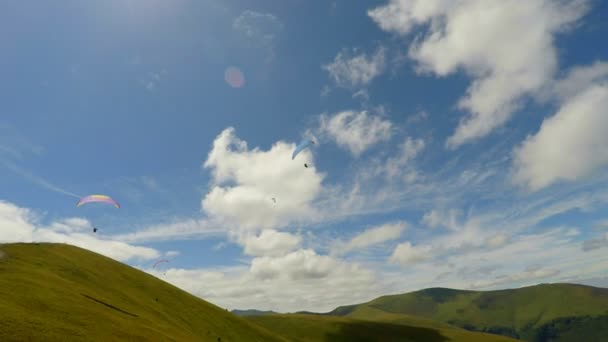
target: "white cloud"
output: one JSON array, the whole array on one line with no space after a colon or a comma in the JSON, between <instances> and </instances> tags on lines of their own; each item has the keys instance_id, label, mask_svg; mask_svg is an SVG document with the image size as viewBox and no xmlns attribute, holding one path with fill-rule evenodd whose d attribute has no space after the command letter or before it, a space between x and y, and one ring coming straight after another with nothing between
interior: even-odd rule
<instances>
[{"instance_id":1,"label":"white cloud","mask_svg":"<svg viewBox=\"0 0 608 342\"><path fill-rule=\"evenodd\" d=\"M514 173L513 178L516 183L523 184L533 191L538 190L561 180L574 181L590 175L596 170L608 164L608 137L605 133L608 129L608 116L605 111L608 106L608 83L590 85L583 91L565 101L557 113L553 116L544 120L540 129L536 135L528 137L514 152Z\"/></svg>"},{"instance_id":2,"label":"white cloud","mask_svg":"<svg viewBox=\"0 0 608 342\"><path fill-rule=\"evenodd\" d=\"M389 158L386 162L384 170L387 177L392 178L398 177L400 174L404 174L403 171L406 166L424 149L425 145L424 141L421 139L413 139L409 137L400 145L398 154L394 157Z\"/></svg>"},{"instance_id":3,"label":"white cloud","mask_svg":"<svg viewBox=\"0 0 608 342\"><path fill-rule=\"evenodd\" d=\"M353 250L362 249L378 244L397 239L401 236L402 232L408 227L407 223L403 221L399 221L397 222L387 223L382 225L370 228L357 235L347 242L338 243L335 249L337 253L344 254Z\"/></svg>"},{"instance_id":4,"label":"white cloud","mask_svg":"<svg viewBox=\"0 0 608 342\"><path fill-rule=\"evenodd\" d=\"M80 218L71 218L54 222L47 226L38 225L35 214L29 209L19 207L9 202L0 201L0 242L4 243L23 242L41 242L66 243L99 253L120 261L137 260L148 260L159 257L160 253L155 249L127 244L121 241L104 239L92 234L92 227L88 221Z\"/></svg>"},{"instance_id":5,"label":"white cloud","mask_svg":"<svg viewBox=\"0 0 608 342\"><path fill-rule=\"evenodd\" d=\"M236 136L233 128L228 128L217 137L203 167L210 169L213 177L213 187L202 201L202 208L209 216L239 226L233 228L254 229L271 229L314 216L311 203L323 189L321 183L324 176L318 173L314 167L304 168L301 163L312 161L312 154L307 149L298 155L298 162L291 160L291 154L296 145L283 142L276 142L269 151L262 151L257 148L249 150L246 142ZM276 206L270 199L276 197Z\"/></svg>"},{"instance_id":6,"label":"white cloud","mask_svg":"<svg viewBox=\"0 0 608 342\"><path fill-rule=\"evenodd\" d=\"M381 47L376 50L372 55L367 55L354 50L351 52L344 50L336 55L333 62L321 67L328 72L335 83L339 86L348 88L352 88L366 85L383 72L385 68L385 49Z\"/></svg>"},{"instance_id":7,"label":"white cloud","mask_svg":"<svg viewBox=\"0 0 608 342\"><path fill-rule=\"evenodd\" d=\"M306 310L317 311L329 311L340 305L371 300L380 294L376 285L377 279L374 273L360 266L317 254L310 250L300 250L278 258L263 257L254 259L255 264L249 268L241 267L218 269L196 269L192 270L176 269L167 269L163 279L217 305L231 309L238 308L252 308L282 312Z\"/></svg>"},{"instance_id":8,"label":"white cloud","mask_svg":"<svg viewBox=\"0 0 608 342\"><path fill-rule=\"evenodd\" d=\"M320 118L320 129L321 134L326 134L336 142L340 146L348 150L353 156L358 156L368 149L372 146L380 142L389 140L392 134L393 126L390 121L382 119L380 116L371 114L366 111L357 112L355 111L342 111L330 116L323 114Z\"/></svg>"},{"instance_id":9,"label":"white cloud","mask_svg":"<svg viewBox=\"0 0 608 342\"><path fill-rule=\"evenodd\" d=\"M275 15L268 13L263 13L250 10L244 10L233 22L233 29L234 29L242 33L249 38L259 40L268 43L272 43L276 36L283 28L282 24Z\"/></svg>"},{"instance_id":10,"label":"white cloud","mask_svg":"<svg viewBox=\"0 0 608 342\"><path fill-rule=\"evenodd\" d=\"M505 234L501 233L500 233L486 239L486 245L491 248L496 248L501 247L505 245L509 242L509 236Z\"/></svg>"},{"instance_id":11,"label":"white cloud","mask_svg":"<svg viewBox=\"0 0 608 342\"><path fill-rule=\"evenodd\" d=\"M318 255L315 251L308 249L303 249L288 254L281 257L262 257L254 258L251 263L251 273L256 277L260 279L271 279L279 277L287 277L294 280L301 280L327 277L335 268L341 266L337 260L328 256Z\"/></svg>"},{"instance_id":12,"label":"white cloud","mask_svg":"<svg viewBox=\"0 0 608 342\"><path fill-rule=\"evenodd\" d=\"M595 63L589 66L578 66L571 69L564 79L559 81L552 90L554 94L558 99L565 100L569 99L577 95L582 91L588 88L592 84L596 84L608 80L608 62L596 61Z\"/></svg>"},{"instance_id":13,"label":"white cloud","mask_svg":"<svg viewBox=\"0 0 608 342\"><path fill-rule=\"evenodd\" d=\"M431 248L427 246L419 247L421 246L414 246L408 241L398 245L389 259L390 262L402 265L414 264L418 262L425 261L431 257Z\"/></svg>"},{"instance_id":14,"label":"white cloud","mask_svg":"<svg viewBox=\"0 0 608 342\"><path fill-rule=\"evenodd\" d=\"M565 234L565 236L572 237L580 235L580 231L578 229L574 228L570 228Z\"/></svg>"},{"instance_id":15,"label":"white cloud","mask_svg":"<svg viewBox=\"0 0 608 342\"><path fill-rule=\"evenodd\" d=\"M425 224L427 227L432 228L442 227L453 230L459 228L459 226L457 222L457 218L459 214L458 210L452 209L448 211L441 211L434 209L424 214L421 223Z\"/></svg>"},{"instance_id":16,"label":"white cloud","mask_svg":"<svg viewBox=\"0 0 608 342\"><path fill-rule=\"evenodd\" d=\"M165 252L165 257L168 258L173 258L180 255L180 252L178 251L173 250Z\"/></svg>"},{"instance_id":17,"label":"white cloud","mask_svg":"<svg viewBox=\"0 0 608 342\"><path fill-rule=\"evenodd\" d=\"M428 24L428 33L415 41L409 52L410 58L418 62L418 71L431 72L443 77L462 69L474 79L465 96L459 102L459 108L468 111L469 115L461 121L455 132L447 141L446 146L454 148L488 134L509 119L526 95L533 95L540 91L553 77L558 65L556 50L553 43L555 34L566 30L586 12L588 1L584 0L559 1L541 0L520 1L516 0L497 1L475 0L449 1L443 0L390 0L387 5L370 10L367 14L384 30L406 35L416 26Z\"/></svg>"},{"instance_id":18,"label":"white cloud","mask_svg":"<svg viewBox=\"0 0 608 342\"><path fill-rule=\"evenodd\" d=\"M227 228L223 227L222 223L205 219L184 219L173 222L157 224L134 232L111 236L113 239L122 241L133 242L140 242L188 238L204 236L212 236L223 235L227 233Z\"/></svg>"},{"instance_id":19,"label":"white cloud","mask_svg":"<svg viewBox=\"0 0 608 342\"><path fill-rule=\"evenodd\" d=\"M284 232L280 232L273 230L264 230L258 235L249 235L241 238L241 242L243 245L245 254L256 256L268 256L275 257L284 255L298 247L303 239L299 236Z\"/></svg>"},{"instance_id":20,"label":"white cloud","mask_svg":"<svg viewBox=\"0 0 608 342\"><path fill-rule=\"evenodd\" d=\"M443 219L440 213L436 210L431 210L433 211L428 212L424 215L421 222L431 228L435 228L439 227L442 223L442 219Z\"/></svg>"}]
</instances>

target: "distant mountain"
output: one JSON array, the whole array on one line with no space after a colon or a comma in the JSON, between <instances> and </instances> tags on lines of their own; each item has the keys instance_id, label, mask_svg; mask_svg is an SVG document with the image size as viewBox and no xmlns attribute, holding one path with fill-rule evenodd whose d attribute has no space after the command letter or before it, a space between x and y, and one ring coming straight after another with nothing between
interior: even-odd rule
<instances>
[{"instance_id":1,"label":"distant mountain","mask_svg":"<svg viewBox=\"0 0 608 342\"><path fill-rule=\"evenodd\" d=\"M235 309L230 312L238 316L246 317L249 316L257 316L268 315L277 314L276 312L272 311L264 311L252 309L246 310L241 310Z\"/></svg>"},{"instance_id":2,"label":"distant mountain","mask_svg":"<svg viewBox=\"0 0 608 342\"><path fill-rule=\"evenodd\" d=\"M404 294L384 296L366 303L339 307L327 314L332 315L368 320L397 321L401 315L430 319L474 331L487 332L532 341L568 341L585 336L589 337L584 341L608 341L608 289L574 284L542 284L523 288L492 291L469 291L444 288L432 288Z\"/></svg>"}]
</instances>

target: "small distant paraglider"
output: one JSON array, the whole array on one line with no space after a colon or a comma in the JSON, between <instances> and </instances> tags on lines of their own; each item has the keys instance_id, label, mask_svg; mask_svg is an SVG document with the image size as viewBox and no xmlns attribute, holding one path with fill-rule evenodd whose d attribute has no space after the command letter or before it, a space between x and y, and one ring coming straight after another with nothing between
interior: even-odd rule
<instances>
[{"instance_id":1,"label":"small distant paraglider","mask_svg":"<svg viewBox=\"0 0 608 342\"><path fill-rule=\"evenodd\" d=\"M156 261L153 265L153 269L158 270L157 266L164 263L169 263L169 260L163 259ZM167 274L163 271L162 274L165 275Z\"/></svg>"},{"instance_id":2,"label":"small distant paraglider","mask_svg":"<svg viewBox=\"0 0 608 342\"><path fill-rule=\"evenodd\" d=\"M273 208L277 206L276 205L277 202L275 197L272 197L271 199L273 202Z\"/></svg>"},{"instance_id":3,"label":"small distant paraglider","mask_svg":"<svg viewBox=\"0 0 608 342\"><path fill-rule=\"evenodd\" d=\"M157 261L153 264L153 268L156 268L157 265L161 263L168 263L169 261L170 260L162 259Z\"/></svg>"},{"instance_id":4,"label":"small distant paraglider","mask_svg":"<svg viewBox=\"0 0 608 342\"><path fill-rule=\"evenodd\" d=\"M93 227L93 233L96 233L98 229L95 227Z\"/></svg>"},{"instance_id":5,"label":"small distant paraglider","mask_svg":"<svg viewBox=\"0 0 608 342\"><path fill-rule=\"evenodd\" d=\"M314 141L313 141L310 139L305 139L301 141L299 145L297 145L292 154L292 160L294 160L297 155L303 150L308 147L312 145L314 145Z\"/></svg>"},{"instance_id":6,"label":"small distant paraglider","mask_svg":"<svg viewBox=\"0 0 608 342\"><path fill-rule=\"evenodd\" d=\"M108 196L104 195L90 195L80 199L76 206L79 207L85 204L94 202L98 202L110 204L117 208L120 208L120 204L115 200Z\"/></svg>"}]
</instances>

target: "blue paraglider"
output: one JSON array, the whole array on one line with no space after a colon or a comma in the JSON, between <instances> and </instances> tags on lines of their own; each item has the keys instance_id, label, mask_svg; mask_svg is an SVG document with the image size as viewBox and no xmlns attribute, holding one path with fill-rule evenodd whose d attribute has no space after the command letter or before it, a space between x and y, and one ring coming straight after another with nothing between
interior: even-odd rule
<instances>
[{"instance_id":1,"label":"blue paraglider","mask_svg":"<svg viewBox=\"0 0 608 342\"><path fill-rule=\"evenodd\" d=\"M305 139L300 142L300 143L295 149L293 152L292 156L292 160L303 150L311 145L315 144L314 143L312 140L308 139Z\"/></svg>"}]
</instances>

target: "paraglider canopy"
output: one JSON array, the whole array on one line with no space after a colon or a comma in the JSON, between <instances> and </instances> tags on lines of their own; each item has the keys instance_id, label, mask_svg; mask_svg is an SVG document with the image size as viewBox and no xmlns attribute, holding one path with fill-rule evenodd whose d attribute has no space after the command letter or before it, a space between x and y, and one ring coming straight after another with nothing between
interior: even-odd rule
<instances>
[{"instance_id":1,"label":"paraglider canopy","mask_svg":"<svg viewBox=\"0 0 608 342\"><path fill-rule=\"evenodd\" d=\"M300 143L295 149L292 154L292 160L303 150L311 145L315 144L314 143L311 139L305 139L300 142Z\"/></svg>"},{"instance_id":2,"label":"paraglider canopy","mask_svg":"<svg viewBox=\"0 0 608 342\"><path fill-rule=\"evenodd\" d=\"M80 199L78 203L77 202L77 207L79 207L87 203L96 202L100 202L110 204L116 207L116 208L120 208L120 204L116 201L110 197L105 195L90 195Z\"/></svg>"},{"instance_id":3,"label":"paraglider canopy","mask_svg":"<svg viewBox=\"0 0 608 342\"><path fill-rule=\"evenodd\" d=\"M161 263L168 263L169 261L165 259L160 260L156 261L153 265L153 268L156 268L157 265Z\"/></svg>"}]
</instances>

